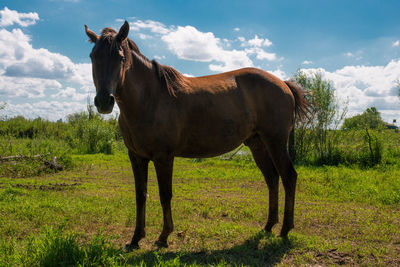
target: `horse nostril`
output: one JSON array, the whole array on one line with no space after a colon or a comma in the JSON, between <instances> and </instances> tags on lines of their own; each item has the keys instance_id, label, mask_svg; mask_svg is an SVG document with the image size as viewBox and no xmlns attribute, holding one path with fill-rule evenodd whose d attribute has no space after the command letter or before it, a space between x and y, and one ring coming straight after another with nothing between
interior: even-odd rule
<instances>
[{"instance_id":1,"label":"horse nostril","mask_svg":"<svg viewBox=\"0 0 400 267\"><path fill-rule=\"evenodd\" d=\"M115 101L114 95L113 97L111 94L110 98L109 102L110 100L109 104L111 105L114 105Z\"/></svg>"}]
</instances>

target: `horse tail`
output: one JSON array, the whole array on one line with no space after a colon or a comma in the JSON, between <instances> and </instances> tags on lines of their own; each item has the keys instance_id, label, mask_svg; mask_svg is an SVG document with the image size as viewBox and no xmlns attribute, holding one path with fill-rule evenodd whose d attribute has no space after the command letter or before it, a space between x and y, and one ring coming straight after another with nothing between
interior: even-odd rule
<instances>
[{"instance_id":1,"label":"horse tail","mask_svg":"<svg viewBox=\"0 0 400 267\"><path fill-rule=\"evenodd\" d=\"M305 97L307 93L300 85L292 81L285 81L286 84L290 89L294 97L295 103L295 119L303 122L306 118L309 122L311 121L310 114L310 104ZM296 151L294 147L295 146L294 127L294 122L289 135L288 146L289 154L292 161L295 161L296 157Z\"/></svg>"},{"instance_id":2,"label":"horse tail","mask_svg":"<svg viewBox=\"0 0 400 267\"><path fill-rule=\"evenodd\" d=\"M296 119L302 121L306 119L310 120L310 115L309 117L310 109L310 104L305 97L307 93L306 92L300 85L292 81L285 81L286 84L290 89L294 97L295 103L295 115Z\"/></svg>"}]
</instances>

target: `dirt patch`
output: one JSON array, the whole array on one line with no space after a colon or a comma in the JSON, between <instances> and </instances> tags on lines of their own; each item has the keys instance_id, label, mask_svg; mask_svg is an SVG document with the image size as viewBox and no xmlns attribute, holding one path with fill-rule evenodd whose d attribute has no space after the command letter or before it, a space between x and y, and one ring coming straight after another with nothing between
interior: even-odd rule
<instances>
[{"instance_id":1,"label":"dirt patch","mask_svg":"<svg viewBox=\"0 0 400 267\"><path fill-rule=\"evenodd\" d=\"M18 188L23 188L29 190L51 191L61 191L70 190L76 187L77 186L82 185L79 183L68 184L64 183L50 183L46 185L38 185L22 184L18 184L12 185L13 187Z\"/></svg>"},{"instance_id":2,"label":"dirt patch","mask_svg":"<svg viewBox=\"0 0 400 267\"><path fill-rule=\"evenodd\" d=\"M337 251L337 247L323 252L320 252L316 253L316 257L319 261L324 262L328 261L333 263L337 265L343 265L354 264L354 260L353 259L354 255L352 255L349 253Z\"/></svg>"}]
</instances>

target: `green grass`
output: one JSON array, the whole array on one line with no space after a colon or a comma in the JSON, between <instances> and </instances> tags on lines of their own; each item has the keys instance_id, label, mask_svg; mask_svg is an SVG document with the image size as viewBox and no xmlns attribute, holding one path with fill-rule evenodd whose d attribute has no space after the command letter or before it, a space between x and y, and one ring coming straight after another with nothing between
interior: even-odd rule
<instances>
[{"instance_id":1,"label":"green grass","mask_svg":"<svg viewBox=\"0 0 400 267\"><path fill-rule=\"evenodd\" d=\"M277 225L270 236L261 230L267 221L268 191L261 173L246 154L228 161L217 158L194 161L190 159L175 159L172 209L175 228L169 239L170 248L157 250L153 244L162 229L162 214L154 168L150 164L147 209L146 238L140 242L141 249L130 253L124 253L121 248L132 237L135 218L134 181L127 154L103 155L73 155L75 168L61 172L23 178L4 176L0 178L0 266L109 266L131 265L138 266L194 266L211 265L215 266L238 265L262 266L273 265L384 265L389 266L400 265L399 253L400 249L400 171L393 166L380 166L368 169L345 167L297 167L299 175L297 190L295 214L295 228L286 239L277 237L281 224ZM283 215L283 187L280 191L280 222Z\"/></svg>"}]
</instances>

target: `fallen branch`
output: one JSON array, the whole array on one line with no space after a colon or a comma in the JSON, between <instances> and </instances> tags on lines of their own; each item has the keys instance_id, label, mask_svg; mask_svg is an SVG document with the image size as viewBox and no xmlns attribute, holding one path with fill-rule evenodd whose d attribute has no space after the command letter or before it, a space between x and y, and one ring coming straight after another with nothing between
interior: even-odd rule
<instances>
[{"instance_id":1,"label":"fallen branch","mask_svg":"<svg viewBox=\"0 0 400 267\"><path fill-rule=\"evenodd\" d=\"M47 168L53 169L59 171L60 171L64 168L61 165L56 162L56 156L54 156L51 161L47 161L43 160L44 164L44 166L49 167Z\"/></svg>"},{"instance_id":2,"label":"fallen branch","mask_svg":"<svg viewBox=\"0 0 400 267\"><path fill-rule=\"evenodd\" d=\"M45 154L40 154L31 156L19 155L0 157L0 162L6 162L10 164L16 164L16 161L31 160L33 159L41 161L44 163L41 167L41 169L45 169L49 168L58 171L60 171L64 168L59 164L57 162L57 157L55 156L52 157L52 160L49 161L42 158L49 155L51 155L50 151L49 153Z\"/></svg>"},{"instance_id":3,"label":"fallen branch","mask_svg":"<svg viewBox=\"0 0 400 267\"><path fill-rule=\"evenodd\" d=\"M19 160L33 159L38 158L42 158L42 157L50 155L51 154L50 152L46 154L41 154L30 156L20 155L8 156L4 157L0 157L0 161L3 162Z\"/></svg>"}]
</instances>

